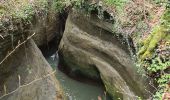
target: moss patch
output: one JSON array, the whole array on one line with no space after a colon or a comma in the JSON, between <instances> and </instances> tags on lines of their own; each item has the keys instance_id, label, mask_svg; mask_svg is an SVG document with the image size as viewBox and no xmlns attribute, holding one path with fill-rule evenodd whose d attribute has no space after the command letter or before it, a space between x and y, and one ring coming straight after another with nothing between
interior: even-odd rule
<instances>
[{"instance_id":1,"label":"moss patch","mask_svg":"<svg viewBox=\"0 0 170 100\"><path fill-rule=\"evenodd\" d=\"M158 44L161 40L170 41L170 33L169 35L170 29L170 9L167 9L162 17L160 25L156 26L148 37L148 38L141 42L140 45L142 45L141 49L139 50L138 55L141 60L143 60L147 58L152 58L154 51L156 48Z\"/></svg>"},{"instance_id":2,"label":"moss patch","mask_svg":"<svg viewBox=\"0 0 170 100\"><path fill-rule=\"evenodd\" d=\"M165 39L165 37L169 34L165 33L166 28L165 28L161 26L157 26L159 27L155 27L155 28L149 37L145 40L144 40L142 44L143 44L143 46L138 53L138 54L142 60L146 58L151 58L154 52L154 50L159 42L160 41L164 39Z\"/></svg>"}]
</instances>

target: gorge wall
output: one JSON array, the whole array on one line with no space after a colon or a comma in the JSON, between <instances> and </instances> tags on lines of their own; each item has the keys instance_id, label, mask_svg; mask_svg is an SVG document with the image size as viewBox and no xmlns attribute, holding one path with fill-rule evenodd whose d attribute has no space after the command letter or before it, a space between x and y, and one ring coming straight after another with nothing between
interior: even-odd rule
<instances>
[{"instance_id":1,"label":"gorge wall","mask_svg":"<svg viewBox=\"0 0 170 100\"><path fill-rule=\"evenodd\" d=\"M9 57L0 67L1 67L1 73L0 77L1 81L0 95L2 95L10 93L10 94L0 99L4 100L51 100L64 100L61 88L58 81L57 81L52 69L48 63L45 59L36 45L33 40L29 40L26 44L17 49L14 54ZM4 89L4 84L6 87L6 92ZM12 93L11 92L15 90L17 89L18 90ZM19 80L18 74L20 77L20 81ZM20 83L20 85L19 86L19 81ZM43 78L43 79L40 78L44 77Z\"/></svg>"},{"instance_id":2,"label":"gorge wall","mask_svg":"<svg viewBox=\"0 0 170 100\"><path fill-rule=\"evenodd\" d=\"M49 0L47 6L34 7L40 3L39 1L32 4L28 1L22 1L14 2L15 7L22 4L18 2L23 2L21 3L26 5L22 6L18 6L20 11L16 12L21 14L23 9L24 16L17 17L14 15L10 15L11 12L6 15L0 17L1 18L0 33L0 90L0 99L3 100L61 100L65 99L63 95L63 92L58 81L55 76L55 72L54 71L48 63L37 46L45 45L49 44L47 43L56 37L57 37L56 41L58 42L60 37L60 21L59 12L52 9L52 0ZM27 7L34 8L33 10L37 13L27 14ZM9 1L0 2L0 6L12 3ZM15 12L17 8L9 8L14 10ZM42 5L43 5L47 1L43 1ZM48 7L48 10L46 11L45 7ZM5 6L8 7L10 6Z\"/></svg>"},{"instance_id":3,"label":"gorge wall","mask_svg":"<svg viewBox=\"0 0 170 100\"><path fill-rule=\"evenodd\" d=\"M94 15L88 16L84 15L84 12L73 10L69 15L67 20L66 23L65 30L62 39L60 43L60 48L59 52L65 65L71 70L70 73L73 74L80 75L80 74L93 79L100 78L101 78L105 86L107 92L114 98L120 98L124 100L133 100L137 99L137 96L144 97L146 100L148 93L145 92L145 91L147 84L144 79L137 73L137 70L130 56L130 52L128 50L128 46L123 36L121 38L121 33L119 38L115 35L119 33L112 33L112 24L108 22L98 19L96 15Z\"/></svg>"},{"instance_id":4,"label":"gorge wall","mask_svg":"<svg viewBox=\"0 0 170 100\"><path fill-rule=\"evenodd\" d=\"M69 69L70 75L81 76L81 75L91 79L95 79L96 80L101 79L105 87L107 92L114 99L135 100L139 97L146 99L149 97L149 93L144 90L150 90L147 80L141 76L137 73L137 69L133 62L130 55L129 46L127 40L123 35L123 33L114 33L112 29L113 23L111 23L107 20L103 19L99 19L96 14L91 14L87 16L84 11L79 11L74 9L70 11L66 22L65 29L64 33L62 34L63 27L63 23L59 16L59 12L53 11L49 2L48 9L48 13L44 15L40 14L34 16L32 24L27 24L25 25L24 21L16 19L11 20L14 23L9 23L9 20L3 20L6 26L5 27L10 30L6 30L0 26L0 34L3 38L0 37L0 60L2 61L5 56L19 44L26 40L30 36L35 33L33 39L30 39L25 43L18 48L6 59L0 65L0 96L4 95L3 100L14 100L12 99L21 100L61 100L65 99L62 89L59 83L56 78L53 74L51 76L52 69L46 60L37 46L46 45L44 49L48 49L48 44L52 39L59 44L59 54L62 62L65 68ZM17 91L6 96L6 94L18 88L20 85L24 87L18 89ZM44 77L44 79L35 81L35 83L29 84L31 81ZM50 74L47 78L43 76ZM24 85L28 84L28 86L24 86ZM55 47L58 47L56 44ZM11 26L13 27L11 30Z\"/></svg>"}]
</instances>

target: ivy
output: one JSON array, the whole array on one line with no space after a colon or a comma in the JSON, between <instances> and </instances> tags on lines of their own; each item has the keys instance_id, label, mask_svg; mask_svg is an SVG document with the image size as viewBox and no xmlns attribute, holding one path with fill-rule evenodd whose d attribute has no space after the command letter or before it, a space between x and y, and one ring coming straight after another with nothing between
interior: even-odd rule
<instances>
[{"instance_id":1,"label":"ivy","mask_svg":"<svg viewBox=\"0 0 170 100\"><path fill-rule=\"evenodd\" d=\"M151 65L147 67L147 70L150 72L156 72L161 70L165 70L169 65L170 67L170 62L169 61L165 62L164 62L158 57L154 59L153 59L151 64L149 64Z\"/></svg>"},{"instance_id":2,"label":"ivy","mask_svg":"<svg viewBox=\"0 0 170 100\"><path fill-rule=\"evenodd\" d=\"M153 97L153 100L162 100L163 89L161 89L157 91Z\"/></svg>"},{"instance_id":3,"label":"ivy","mask_svg":"<svg viewBox=\"0 0 170 100\"><path fill-rule=\"evenodd\" d=\"M162 94L164 93L167 88L168 87L166 87L168 82L170 81L170 74L165 74L161 76L162 77L157 80L157 81L159 85L159 87L158 92L157 90L154 96L153 95L153 100L162 100Z\"/></svg>"},{"instance_id":4,"label":"ivy","mask_svg":"<svg viewBox=\"0 0 170 100\"><path fill-rule=\"evenodd\" d=\"M166 85L170 80L170 74L165 74L160 77L162 78L159 78L157 82L159 83L159 87L165 87Z\"/></svg>"}]
</instances>

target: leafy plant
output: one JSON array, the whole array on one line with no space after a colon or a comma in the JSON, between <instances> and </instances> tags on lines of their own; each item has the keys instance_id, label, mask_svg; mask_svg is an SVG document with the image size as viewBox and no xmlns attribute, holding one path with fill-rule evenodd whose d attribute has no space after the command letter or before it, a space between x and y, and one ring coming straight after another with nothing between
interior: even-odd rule
<instances>
[{"instance_id":1,"label":"leafy plant","mask_svg":"<svg viewBox=\"0 0 170 100\"><path fill-rule=\"evenodd\" d=\"M32 16L34 13L33 7L29 4L25 5L22 7L23 8L18 11L14 11L12 14L13 17L17 18L21 18L25 20L31 20L32 18Z\"/></svg>"},{"instance_id":2,"label":"leafy plant","mask_svg":"<svg viewBox=\"0 0 170 100\"><path fill-rule=\"evenodd\" d=\"M165 74L160 77L162 78L159 78L157 82L159 83L159 87L165 87L165 86L168 82L169 80L170 82L170 74Z\"/></svg>"},{"instance_id":3,"label":"leafy plant","mask_svg":"<svg viewBox=\"0 0 170 100\"><path fill-rule=\"evenodd\" d=\"M150 72L156 72L161 70L165 70L169 65L170 67L170 62L166 61L168 62L162 62L160 58L156 57L158 58L156 58L152 60L152 64L151 65L147 67L147 70Z\"/></svg>"},{"instance_id":4,"label":"leafy plant","mask_svg":"<svg viewBox=\"0 0 170 100\"><path fill-rule=\"evenodd\" d=\"M155 94L153 97L153 100L162 100L163 89L159 89Z\"/></svg>"},{"instance_id":5,"label":"leafy plant","mask_svg":"<svg viewBox=\"0 0 170 100\"><path fill-rule=\"evenodd\" d=\"M158 79L157 82L159 84L159 88L153 97L154 99L155 100L162 100L162 96L165 91L164 91L166 88L167 83L170 81L170 74L165 74L161 76L162 77Z\"/></svg>"},{"instance_id":6,"label":"leafy plant","mask_svg":"<svg viewBox=\"0 0 170 100\"><path fill-rule=\"evenodd\" d=\"M65 4L66 3L61 0L54 0L52 5L52 9L56 11L62 11L64 7Z\"/></svg>"}]
</instances>

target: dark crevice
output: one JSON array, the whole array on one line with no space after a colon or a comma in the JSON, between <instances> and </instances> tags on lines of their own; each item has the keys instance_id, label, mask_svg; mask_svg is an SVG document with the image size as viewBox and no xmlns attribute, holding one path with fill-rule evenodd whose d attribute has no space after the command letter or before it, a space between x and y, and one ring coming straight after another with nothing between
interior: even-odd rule
<instances>
[{"instance_id":1,"label":"dark crevice","mask_svg":"<svg viewBox=\"0 0 170 100\"><path fill-rule=\"evenodd\" d=\"M45 58L46 57L47 57L55 53L58 49L59 44L62 38L65 28L66 20L68 16L68 11L62 11L64 12L60 13L59 18L60 19L59 22L60 20L59 24L60 24L59 28L59 32L56 32L56 34L54 38L46 44L39 46L39 48L43 54Z\"/></svg>"},{"instance_id":2,"label":"dark crevice","mask_svg":"<svg viewBox=\"0 0 170 100\"><path fill-rule=\"evenodd\" d=\"M45 58L50 56L56 53L57 50L58 52L58 47L63 34L65 29L66 20L68 16L69 10L66 9L66 11L62 12L59 17L60 17L60 32L58 33L57 34L55 38L54 38L46 44L45 44L41 46L39 46L40 49ZM59 65L59 70L63 72L71 78L78 81L85 83L91 84L93 85L97 85L104 86L104 84L103 84L99 74L100 74L99 72L96 67L91 65L96 71L98 71L98 74L99 78L95 79L97 78L92 78L88 77L80 72L80 71L77 70L73 72L71 70L68 66L68 65L65 64L64 60L62 60L63 55L62 57L61 53L59 53L60 60Z\"/></svg>"},{"instance_id":3,"label":"dark crevice","mask_svg":"<svg viewBox=\"0 0 170 100\"><path fill-rule=\"evenodd\" d=\"M61 71L67 75L69 77L80 82L84 83L98 86L103 88L104 89L105 89L104 84L100 76L100 73L95 65L88 65L90 66L96 71L97 71L98 78L94 77L95 78L89 77L88 76L84 74L79 70L71 71L73 70L69 67L70 66L66 64L63 58L63 57L62 53L58 52L59 53L59 58L60 58L58 67L60 71ZM58 51L58 47L62 38L65 28L66 21L68 16L69 10L70 9L64 9L66 10L59 14L60 21L59 19L60 27L59 26L60 30L60 31L56 33L56 36L50 41L48 43L38 47L40 48L40 49L45 58L46 58L56 53L56 51ZM104 15L106 19L110 18L110 14L109 16L107 12L104 12ZM110 98L109 94L107 94L107 98L108 97Z\"/></svg>"}]
</instances>

